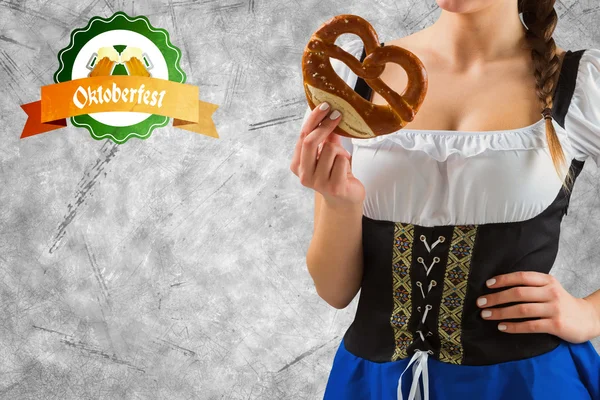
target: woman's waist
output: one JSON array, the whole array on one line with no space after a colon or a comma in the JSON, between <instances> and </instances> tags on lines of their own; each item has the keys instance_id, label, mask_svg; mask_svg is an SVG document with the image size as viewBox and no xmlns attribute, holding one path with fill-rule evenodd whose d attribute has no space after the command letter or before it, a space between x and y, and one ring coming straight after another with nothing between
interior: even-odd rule
<instances>
[{"instance_id":1,"label":"woman's waist","mask_svg":"<svg viewBox=\"0 0 600 400\"><path fill-rule=\"evenodd\" d=\"M460 258L450 255L438 269L427 272L425 267L420 268L397 259L392 264L391 272L384 278L385 274L368 272L364 276L355 318L345 335L349 350L362 357L377 362L393 361L411 356L417 350L428 351L433 358L452 364L477 365L486 365L522 359L542 354L555 348L560 342L560 338L547 334L509 334L498 329L498 321L484 319L481 315L481 309L476 303L478 298L491 292L485 284L485 280L499 274L509 272L503 264L489 264L477 271L471 270L466 257ZM525 266L521 262L510 265L509 269L516 270ZM538 271L545 272L543 265ZM502 304L503 308L512 304Z\"/></svg>"},{"instance_id":2,"label":"woman's waist","mask_svg":"<svg viewBox=\"0 0 600 400\"><path fill-rule=\"evenodd\" d=\"M363 244L364 264L361 291L356 317L345 336L349 349L364 358L378 362L393 361L410 356L417 350L429 351L432 357L453 364L482 365L525 358L549 351L558 345L559 339L550 335L512 335L498 330L495 322L483 319L476 303L478 298L495 291L486 286L485 281L498 275L519 271L533 271L549 273L557 253L559 217L555 210L548 215L517 224L497 224L425 227L397 222L377 221L363 218Z\"/></svg>"},{"instance_id":3,"label":"woman's waist","mask_svg":"<svg viewBox=\"0 0 600 400\"><path fill-rule=\"evenodd\" d=\"M353 322L344 334L344 341L347 349L355 355L370 361L380 363L409 358L418 350L429 352L430 357L446 363L464 365L490 365L510 361L515 361L544 354L556 348L561 342L560 338L547 334L510 334L499 331L495 322L489 321L473 322L467 317L465 322L459 323L450 315L443 313L436 318L430 318L433 323L425 324L417 317L408 317L408 323L402 324L396 316L388 317L383 312L366 314L358 311Z\"/></svg>"}]
</instances>

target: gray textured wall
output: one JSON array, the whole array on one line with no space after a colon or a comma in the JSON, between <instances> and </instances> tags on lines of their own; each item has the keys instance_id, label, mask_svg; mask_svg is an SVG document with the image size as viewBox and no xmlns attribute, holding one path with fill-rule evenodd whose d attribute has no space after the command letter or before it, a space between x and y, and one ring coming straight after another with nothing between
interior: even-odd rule
<instances>
[{"instance_id":1,"label":"gray textured wall","mask_svg":"<svg viewBox=\"0 0 600 400\"><path fill-rule=\"evenodd\" d=\"M266 0L192 1L49 1L0 1L0 105L0 357L0 398L14 399L321 399L335 350L354 314L357 299L346 310L334 310L317 296L305 265L305 255L312 232L313 193L300 185L288 166L306 104L301 84L300 57L311 32L334 14L356 13L371 21L384 41L403 36L432 23L440 11L433 1L385 0L376 1ZM59 50L68 45L70 30L84 26L93 15L109 16L119 10L148 16L154 26L167 28L174 44L183 50L182 66L188 75L188 82L200 86L201 99L221 105L214 116L221 139L215 139L167 127L154 132L147 141L131 140L124 145L93 140L85 130L70 127L19 141L26 117L18 105L39 100L40 86L52 83ZM563 232L555 273L573 294L583 296L600 287L600 173L590 161L578 179ZM597 0L562 0L557 5L561 20L556 37L563 48L600 47L600 11Z\"/></svg>"}]
</instances>

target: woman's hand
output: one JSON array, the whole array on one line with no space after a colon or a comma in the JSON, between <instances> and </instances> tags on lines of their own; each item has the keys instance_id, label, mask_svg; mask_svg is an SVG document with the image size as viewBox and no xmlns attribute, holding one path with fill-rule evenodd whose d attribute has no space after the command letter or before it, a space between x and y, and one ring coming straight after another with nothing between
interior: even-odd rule
<instances>
[{"instance_id":1,"label":"woman's hand","mask_svg":"<svg viewBox=\"0 0 600 400\"><path fill-rule=\"evenodd\" d=\"M341 120L341 114L335 110L331 112L327 103L323 103L313 109L303 125L293 155L290 167L291 171L299 177L302 185L314 189L323 195L325 201L334 206L342 206L349 205L354 206L363 202L365 197L365 189L361 182L353 176L351 169L352 158L342 146L340 136L332 133Z\"/></svg>"},{"instance_id":2,"label":"woman's hand","mask_svg":"<svg viewBox=\"0 0 600 400\"><path fill-rule=\"evenodd\" d=\"M502 321L498 326L499 330L509 333L548 333L573 343L581 343L600 335L600 319L594 306L588 300L574 297L568 293L554 277L550 275L531 271L525 271L500 275L487 281L487 287L492 288L509 288L499 292L480 297L477 301L478 306L485 309L480 313L484 319ZM522 322L504 322L503 320L518 318L540 318ZM523 303L504 307L489 309L490 307L513 302Z\"/></svg>"}]
</instances>

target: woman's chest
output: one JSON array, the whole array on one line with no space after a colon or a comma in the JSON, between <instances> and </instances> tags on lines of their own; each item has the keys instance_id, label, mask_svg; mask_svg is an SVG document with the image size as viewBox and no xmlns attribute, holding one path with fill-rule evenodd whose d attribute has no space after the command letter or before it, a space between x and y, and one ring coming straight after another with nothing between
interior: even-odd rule
<instances>
[{"instance_id":1,"label":"woman's chest","mask_svg":"<svg viewBox=\"0 0 600 400\"><path fill-rule=\"evenodd\" d=\"M426 226L479 224L523 221L534 217L546 209L556 200L562 185L562 181L571 163L570 146L563 145L567 162L561 178L556 173L543 136L520 131L499 135L495 134L438 136L407 131L394 134L387 138L375 138L361 143L361 139L354 139L352 171L365 187L364 215L372 219L416 224Z\"/></svg>"},{"instance_id":2,"label":"woman's chest","mask_svg":"<svg viewBox=\"0 0 600 400\"><path fill-rule=\"evenodd\" d=\"M428 88L426 97L413 121L406 125L407 129L427 130L432 129L459 131L487 131L513 129L528 126L540 119L541 114L540 101L536 93L535 78L529 64L529 53L520 57L467 67L453 66L426 55L422 55L427 69ZM387 85L398 93L402 93L407 84L407 74L398 64L388 63L381 78ZM371 103L382 105L388 104L378 92L371 92Z\"/></svg>"}]
</instances>

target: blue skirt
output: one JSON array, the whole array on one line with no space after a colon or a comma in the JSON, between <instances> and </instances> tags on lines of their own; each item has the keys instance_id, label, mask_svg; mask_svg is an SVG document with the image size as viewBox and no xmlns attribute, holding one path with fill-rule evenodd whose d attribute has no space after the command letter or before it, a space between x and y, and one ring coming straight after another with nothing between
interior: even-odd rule
<instances>
[{"instance_id":1,"label":"blue skirt","mask_svg":"<svg viewBox=\"0 0 600 400\"><path fill-rule=\"evenodd\" d=\"M563 341L557 348L547 353L531 358L491 365L479 366L458 365L441 362L432 358L427 359L429 396L429 400L457 400L474 399L497 400L600 400L600 357L590 342L574 344ZM399 377L407 367L409 359L383 363L373 362L356 356L347 350L343 338L335 355L323 400L396 400ZM412 380L412 371L410 366L403 375L401 388L404 400L408 398Z\"/></svg>"}]
</instances>

